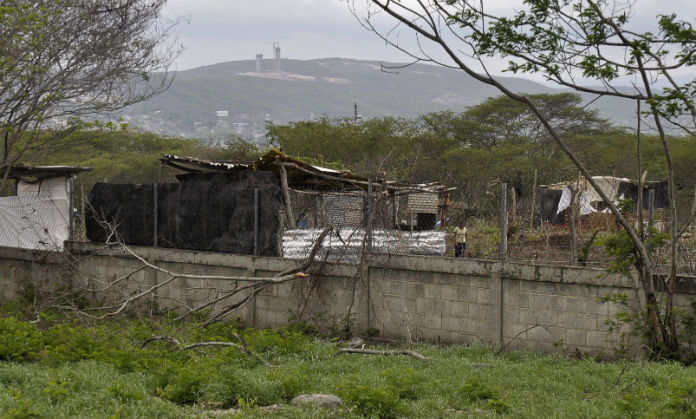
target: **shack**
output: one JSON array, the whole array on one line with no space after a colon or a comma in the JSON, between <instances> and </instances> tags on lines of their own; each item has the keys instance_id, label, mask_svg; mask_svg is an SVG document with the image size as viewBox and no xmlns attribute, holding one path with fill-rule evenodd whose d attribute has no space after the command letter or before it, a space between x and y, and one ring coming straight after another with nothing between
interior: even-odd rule
<instances>
[{"instance_id":1,"label":"shack","mask_svg":"<svg viewBox=\"0 0 696 419\"><path fill-rule=\"evenodd\" d=\"M579 215L587 220L593 228L615 228L613 218L599 194L586 179L582 178L578 181L571 181L558 183L550 185L541 185L539 189L539 212L542 223L559 224L566 224L568 211L570 206L571 188L575 189L578 193ZM614 202L629 198L634 202L638 202L639 183L638 181L610 176L596 176L592 178L608 198ZM647 212L643 215L647 218L651 205L650 198L652 189L654 218L658 222L664 221L665 214L664 210L670 206L667 188L667 181L649 181L644 183L642 198L642 208Z\"/></svg>"},{"instance_id":2,"label":"shack","mask_svg":"<svg viewBox=\"0 0 696 419\"><path fill-rule=\"evenodd\" d=\"M93 170L87 167L65 166L35 166L15 165L9 169L8 179L15 181L15 196L0 197L0 246L15 247L29 249L62 251L65 241L71 238L74 228L73 181L78 173Z\"/></svg>"}]
</instances>

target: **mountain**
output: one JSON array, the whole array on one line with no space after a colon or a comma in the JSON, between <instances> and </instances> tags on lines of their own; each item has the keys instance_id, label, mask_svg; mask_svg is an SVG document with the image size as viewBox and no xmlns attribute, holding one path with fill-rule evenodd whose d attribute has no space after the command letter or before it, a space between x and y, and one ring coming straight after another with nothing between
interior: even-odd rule
<instances>
[{"instance_id":1,"label":"mountain","mask_svg":"<svg viewBox=\"0 0 696 419\"><path fill-rule=\"evenodd\" d=\"M169 90L160 95L125 109L122 116L130 124L155 132L211 140L219 139L231 133L262 140L266 121L277 123L316 119L323 117L354 117L354 102L361 117L394 116L415 117L423 113L444 110L461 111L486 99L500 94L496 89L477 81L460 70L424 64L386 68L379 62L337 58L311 60L281 60L280 71L272 71L272 60L263 60L262 71L256 72L256 62L252 60L228 62L177 72ZM635 107L629 101L604 96L589 106L600 111L600 115L622 125L635 125ZM501 81L513 91L529 93L556 93L564 91L519 77L502 77ZM594 97L585 94L584 102L590 102ZM384 64L389 67L400 66Z\"/></svg>"}]
</instances>

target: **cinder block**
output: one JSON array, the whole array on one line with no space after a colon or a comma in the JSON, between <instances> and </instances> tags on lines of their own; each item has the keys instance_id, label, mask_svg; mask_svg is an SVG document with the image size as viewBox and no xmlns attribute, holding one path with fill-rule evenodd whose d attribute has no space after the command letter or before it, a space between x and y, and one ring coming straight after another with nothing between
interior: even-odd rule
<instances>
[{"instance_id":1,"label":"cinder block","mask_svg":"<svg viewBox=\"0 0 696 419\"><path fill-rule=\"evenodd\" d=\"M442 314L438 313L424 313L424 327L432 329L442 329Z\"/></svg>"},{"instance_id":2,"label":"cinder block","mask_svg":"<svg viewBox=\"0 0 696 419\"><path fill-rule=\"evenodd\" d=\"M490 337L491 333L493 329L490 321L481 319L476 321L476 334L482 338L486 337ZM486 340L487 342L492 343L494 343L489 340Z\"/></svg>"},{"instance_id":3,"label":"cinder block","mask_svg":"<svg viewBox=\"0 0 696 419\"><path fill-rule=\"evenodd\" d=\"M488 288L490 287L490 283L491 281L489 277L483 277L479 276L467 275L466 277L466 281L469 286L477 288Z\"/></svg>"},{"instance_id":4,"label":"cinder block","mask_svg":"<svg viewBox=\"0 0 696 419\"><path fill-rule=\"evenodd\" d=\"M460 319L460 332L464 333L475 334L477 333L477 327L479 323L480 322L476 319L468 318L462 318L464 319Z\"/></svg>"},{"instance_id":5,"label":"cinder block","mask_svg":"<svg viewBox=\"0 0 696 419\"><path fill-rule=\"evenodd\" d=\"M468 316L469 318L480 319L486 319L486 305L480 304L469 303L468 306Z\"/></svg>"},{"instance_id":6,"label":"cinder block","mask_svg":"<svg viewBox=\"0 0 696 419\"><path fill-rule=\"evenodd\" d=\"M593 314L603 316L609 315L609 305L606 303L587 300L587 309L586 314Z\"/></svg>"},{"instance_id":7,"label":"cinder block","mask_svg":"<svg viewBox=\"0 0 696 419\"><path fill-rule=\"evenodd\" d=\"M556 285L557 284L549 282L533 281L520 281L520 291L525 292L540 294L557 294Z\"/></svg>"},{"instance_id":8,"label":"cinder block","mask_svg":"<svg viewBox=\"0 0 696 419\"><path fill-rule=\"evenodd\" d=\"M503 322L503 337L507 339L511 339L516 337L523 336L524 333L529 326L513 322Z\"/></svg>"},{"instance_id":9,"label":"cinder block","mask_svg":"<svg viewBox=\"0 0 696 419\"><path fill-rule=\"evenodd\" d=\"M424 284L424 297L427 298L433 299L440 298L440 293L439 286L435 284Z\"/></svg>"},{"instance_id":10,"label":"cinder block","mask_svg":"<svg viewBox=\"0 0 696 419\"><path fill-rule=\"evenodd\" d=\"M517 311L517 315L519 323L523 324L532 325L537 323L538 314L538 310L529 309L525 309L519 308Z\"/></svg>"},{"instance_id":11,"label":"cinder block","mask_svg":"<svg viewBox=\"0 0 696 419\"><path fill-rule=\"evenodd\" d=\"M504 289L503 298L503 304L512 306L517 307L525 308L529 307L529 293L521 293L521 292Z\"/></svg>"},{"instance_id":12,"label":"cinder block","mask_svg":"<svg viewBox=\"0 0 696 419\"><path fill-rule=\"evenodd\" d=\"M457 288L457 300L465 302L476 302L476 288L473 288L467 285L459 285Z\"/></svg>"},{"instance_id":13,"label":"cinder block","mask_svg":"<svg viewBox=\"0 0 696 419\"><path fill-rule=\"evenodd\" d=\"M509 322L518 323L519 321L518 309L514 307L506 306L504 306L503 309L502 317L504 322Z\"/></svg>"},{"instance_id":14,"label":"cinder block","mask_svg":"<svg viewBox=\"0 0 696 419\"><path fill-rule=\"evenodd\" d=\"M461 318L444 315L442 317L442 323L441 327L443 330L454 331L459 331L460 329L460 319Z\"/></svg>"},{"instance_id":15,"label":"cinder block","mask_svg":"<svg viewBox=\"0 0 696 419\"><path fill-rule=\"evenodd\" d=\"M502 284L503 288L507 291L515 291L519 292L520 291L519 286L520 280L512 278L502 278Z\"/></svg>"},{"instance_id":16,"label":"cinder block","mask_svg":"<svg viewBox=\"0 0 696 419\"><path fill-rule=\"evenodd\" d=\"M546 329L549 335L550 342L557 344L565 343L565 334L566 330L565 328L548 326Z\"/></svg>"},{"instance_id":17,"label":"cinder block","mask_svg":"<svg viewBox=\"0 0 696 419\"><path fill-rule=\"evenodd\" d=\"M548 328L540 326L536 327L533 327L526 331L525 334L527 339L536 341L551 342L552 338L549 332Z\"/></svg>"},{"instance_id":18,"label":"cinder block","mask_svg":"<svg viewBox=\"0 0 696 419\"><path fill-rule=\"evenodd\" d=\"M390 312L388 309L382 308L376 308L373 312L373 317L374 315L373 321L378 322L390 322L391 320Z\"/></svg>"},{"instance_id":19,"label":"cinder block","mask_svg":"<svg viewBox=\"0 0 696 419\"><path fill-rule=\"evenodd\" d=\"M603 318L599 316L590 314L577 314L577 322L576 324L577 328L587 330L594 330L598 327L603 323Z\"/></svg>"},{"instance_id":20,"label":"cinder block","mask_svg":"<svg viewBox=\"0 0 696 419\"><path fill-rule=\"evenodd\" d=\"M578 314L571 312L560 312L558 318L558 326L565 328L577 328L577 322Z\"/></svg>"},{"instance_id":21,"label":"cinder block","mask_svg":"<svg viewBox=\"0 0 696 419\"><path fill-rule=\"evenodd\" d=\"M611 346L608 341L609 336L606 332L592 331L588 331L587 334L587 338L586 345L590 347L599 348L607 348Z\"/></svg>"},{"instance_id":22,"label":"cinder block","mask_svg":"<svg viewBox=\"0 0 696 419\"><path fill-rule=\"evenodd\" d=\"M385 295L384 297L387 308L393 311L400 311L417 312L416 298L405 298L400 296L390 295Z\"/></svg>"},{"instance_id":23,"label":"cinder block","mask_svg":"<svg viewBox=\"0 0 696 419\"><path fill-rule=\"evenodd\" d=\"M410 282L401 283L403 287L402 294L406 297L423 297L425 293L425 284L421 283Z\"/></svg>"},{"instance_id":24,"label":"cinder block","mask_svg":"<svg viewBox=\"0 0 696 419\"><path fill-rule=\"evenodd\" d=\"M587 308L588 300L584 298L570 297L564 297L562 300L563 311L567 312L580 313L587 313Z\"/></svg>"},{"instance_id":25,"label":"cinder block","mask_svg":"<svg viewBox=\"0 0 696 419\"><path fill-rule=\"evenodd\" d=\"M458 290L456 285L439 285L438 288L437 298L445 300L449 300L454 301L458 300Z\"/></svg>"},{"instance_id":26,"label":"cinder block","mask_svg":"<svg viewBox=\"0 0 696 419\"><path fill-rule=\"evenodd\" d=\"M580 345L584 346L586 343L587 334L584 330L572 329L566 329L565 340L566 345Z\"/></svg>"},{"instance_id":27,"label":"cinder block","mask_svg":"<svg viewBox=\"0 0 696 419\"><path fill-rule=\"evenodd\" d=\"M404 281L390 281L389 286L389 294L393 295L402 296L404 295L405 283Z\"/></svg>"},{"instance_id":28,"label":"cinder block","mask_svg":"<svg viewBox=\"0 0 696 419\"><path fill-rule=\"evenodd\" d=\"M594 285L588 284L563 284L563 289L566 295L575 297L588 298L597 298L600 288Z\"/></svg>"},{"instance_id":29,"label":"cinder block","mask_svg":"<svg viewBox=\"0 0 696 419\"><path fill-rule=\"evenodd\" d=\"M424 298L418 297L415 299L416 303L416 311L420 313L430 313L435 311L433 302L437 300L435 300L428 298Z\"/></svg>"},{"instance_id":30,"label":"cinder block","mask_svg":"<svg viewBox=\"0 0 696 419\"><path fill-rule=\"evenodd\" d=\"M548 310L563 311L563 307L560 301L558 295L539 294L529 294L529 308Z\"/></svg>"},{"instance_id":31,"label":"cinder block","mask_svg":"<svg viewBox=\"0 0 696 419\"><path fill-rule=\"evenodd\" d=\"M476 297L476 302L480 304L490 304L491 300L491 289L477 288L475 289Z\"/></svg>"},{"instance_id":32,"label":"cinder block","mask_svg":"<svg viewBox=\"0 0 696 419\"><path fill-rule=\"evenodd\" d=\"M464 317L471 316L475 317L471 312L469 308L469 303L466 303L458 301L453 301L441 300L438 305L441 307L441 312L446 315L456 317Z\"/></svg>"}]
</instances>

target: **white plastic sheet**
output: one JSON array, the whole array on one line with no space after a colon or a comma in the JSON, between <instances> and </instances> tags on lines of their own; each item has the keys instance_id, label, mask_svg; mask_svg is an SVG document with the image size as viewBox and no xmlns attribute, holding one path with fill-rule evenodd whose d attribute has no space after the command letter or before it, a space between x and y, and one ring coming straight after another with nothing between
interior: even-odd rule
<instances>
[{"instance_id":1,"label":"white plastic sheet","mask_svg":"<svg viewBox=\"0 0 696 419\"><path fill-rule=\"evenodd\" d=\"M14 247L43 250L62 250L64 241L69 239L70 218L70 207L67 190L66 179L62 177L44 179L36 183L18 182L18 196L0 198L0 246Z\"/></svg>"}]
</instances>

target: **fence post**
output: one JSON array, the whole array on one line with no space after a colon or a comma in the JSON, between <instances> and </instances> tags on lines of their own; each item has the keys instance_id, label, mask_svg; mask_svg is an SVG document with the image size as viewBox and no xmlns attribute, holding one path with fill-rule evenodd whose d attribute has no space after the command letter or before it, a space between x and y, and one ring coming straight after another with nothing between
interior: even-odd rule
<instances>
[{"instance_id":1,"label":"fence post","mask_svg":"<svg viewBox=\"0 0 696 419\"><path fill-rule=\"evenodd\" d=\"M372 251L372 224L374 223L373 216L373 201L372 197L373 193L373 184L372 179L368 179L368 188L367 195L368 193L367 206L367 213L366 238L366 248L368 253Z\"/></svg>"},{"instance_id":2,"label":"fence post","mask_svg":"<svg viewBox=\"0 0 696 419\"><path fill-rule=\"evenodd\" d=\"M502 191L501 202L501 224L500 257L500 262L505 261L506 257L507 237L507 184L502 182L501 193Z\"/></svg>"},{"instance_id":3,"label":"fence post","mask_svg":"<svg viewBox=\"0 0 696 419\"><path fill-rule=\"evenodd\" d=\"M158 247L158 183L153 183L153 212L154 210L153 219L153 247Z\"/></svg>"},{"instance_id":4,"label":"fence post","mask_svg":"<svg viewBox=\"0 0 696 419\"><path fill-rule=\"evenodd\" d=\"M258 238L259 216L259 189L255 187L254 192L254 214L253 237L253 255L258 257Z\"/></svg>"},{"instance_id":5,"label":"fence post","mask_svg":"<svg viewBox=\"0 0 696 419\"><path fill-rule=\"evenodd\" d=\"M67 181L68 190L69 212L69 240L75 240L75 232L74 213L75 209L74 196L75 195L74 190L74 177L70 176Z\"/></svg>"},{"instance_id":6,"label":"fence post","mask_svg":"<svg viewBox=\"0 0 696 419\"><path fill-rule=\"evenodd\" d=\"M535 168L534 175L534 180L532 192L532 198L531 211L529 228L532 229L534 226L534 219L536 203L537 185L537 171Z\"/></svg>"},{"instance_id":7,"label":"fence post","mask_svg":"<svg viewBox=\"0 0 696 419\"><path fill-rule=\"evenodd\" d=\"M649 216L648 225L651 227L654 221L655 197L655 189L651 188L649 190Z\"/></svg>"}]
</instances>

